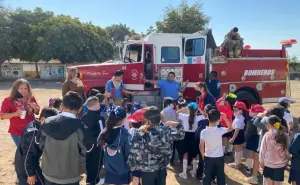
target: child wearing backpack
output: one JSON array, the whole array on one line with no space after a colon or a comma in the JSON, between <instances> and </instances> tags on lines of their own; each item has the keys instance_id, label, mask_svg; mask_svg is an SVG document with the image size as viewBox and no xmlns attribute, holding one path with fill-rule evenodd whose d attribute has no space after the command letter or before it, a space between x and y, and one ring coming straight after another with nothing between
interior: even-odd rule
<instances>
[{"instance_id":1,"label":"child wearing backpack","mask_svg":"<svg viewBox=\"0 0 300 185\"><path fill-rule=\"evenodd\" d=\"M130 169L126 162L128 158L130 146L129 142L131 137L127 130L122 126L126 117L126 110L119 106L115 106L111 111L109 115L108 119L106 123L106 127L101 134L98 142L104 151L104 165L106 170L105 183L110 184L121 184L125 185L130 183Z\"/></svg>"}]
</instances>

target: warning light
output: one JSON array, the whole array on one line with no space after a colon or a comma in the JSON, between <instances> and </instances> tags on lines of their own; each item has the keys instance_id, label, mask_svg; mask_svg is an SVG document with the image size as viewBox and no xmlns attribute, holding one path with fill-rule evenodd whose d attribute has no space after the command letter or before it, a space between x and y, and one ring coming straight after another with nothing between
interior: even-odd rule
<instances>
[{"instance_id":1,"label":"warning light","mask_svg":"<svg viewBox=\"0 0 300 185\"><path fill-rule=\"evenodd\" d=\"M297 44L297 40L295 39L292 39L288 40L282 40L280 43L283 45L288 45Z\"/></svg>"},{"instance_id":2,"label":"warning light","mask_svg":"<svg viewBox=\"0 0 300 185\"><path fill-rule=\"evenodd\" d=\"M245 45L243 49L247 50L252 48L251 47L250 45L249 45Z\"/></svg>"}]
</instances>

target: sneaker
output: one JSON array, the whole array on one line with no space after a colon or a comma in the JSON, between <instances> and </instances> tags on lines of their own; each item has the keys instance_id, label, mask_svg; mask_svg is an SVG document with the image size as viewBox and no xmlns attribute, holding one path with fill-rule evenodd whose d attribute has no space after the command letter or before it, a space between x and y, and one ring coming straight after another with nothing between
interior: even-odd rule
<instances>
[{"instance_id":1,"label":"sneaker","mask_svg":"<svg viewBox=\"0 0 300 185\"><path fill-rule=\"evenodd\" d=\"M232 152L228 152L224 154L227 156L231 156L232 154Z\"/></svg>"},{"instance_id":2,"label":"sneaker","mask_svg":"<svg viewBox=\"0 0 300 185\"><path fill-rule=\"evenodd\" d=\"M183 173L180 173L179 176L180 177L186 180L187 180L187 174Z\"/></svg>"},{"instance_id":3,"label":"sneaker","mask_svg":"<svg viewBox=\"0 0 300 185\"><path fill-rule=\"evenodd\" d=\"M258 180L257 177L254 177L252 176L248 178L245 178L245 180L247 183L254 184L258 184Z\"/></svg>"},{"instance_id":4,"label":"sneaker","mask_svg":"<svg viewBox=\"0 0 300 185\"><path fill-rule=\"evenodd\" d=\"M101 178L97 184L98 185L103 185L105 183L105 179L103 177L102 180Z\"/></svg>"},{"instance_id":5,"label":"sneaker","mask_svg":"<svg viewBox=\"0 0 300 185\"><path fill-rule=\"evenodd\" d=\"M244 170L247 174L251 174L251 169L250 169L247 167L245 167Z\"/></svg>"},{"instance_id":6,"label":"sneaker","mask_svg":"<svg viewBox=\"0 0 300 185\"><path fill-rule=\"evenodd\" d=\"M192 172L194 171L193 170L189 171L191 176L194 178L196 177L196 173Z\"/></svg>"}]
</instances>

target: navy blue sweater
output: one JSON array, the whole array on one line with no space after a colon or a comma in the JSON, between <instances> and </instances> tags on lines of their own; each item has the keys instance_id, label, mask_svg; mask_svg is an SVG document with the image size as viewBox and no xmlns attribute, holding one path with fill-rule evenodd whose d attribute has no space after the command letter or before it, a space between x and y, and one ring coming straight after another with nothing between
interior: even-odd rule
<instances>
[{"instance_id":1,"label":"navy blue sweater","mask_svg":"<svg viewBox=\"0 0 300 185\"><path fill-rule=\"evenodd\" d=\"M290 154L292 154L291 166L291 170L292 169L298 172L299 174L300 172L300 133L299 133L295 135L293 140L292 141L290 146L289 149Z\"/></svg>"}]
</instances>

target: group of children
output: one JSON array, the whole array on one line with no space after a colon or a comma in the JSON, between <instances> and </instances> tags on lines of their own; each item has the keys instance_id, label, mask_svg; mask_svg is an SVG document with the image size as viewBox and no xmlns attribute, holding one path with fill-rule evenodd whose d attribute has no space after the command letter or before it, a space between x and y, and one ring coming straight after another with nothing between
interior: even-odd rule
<instances>
[{"instance_id":1,"label":"group of children","mask_svg":"<svg viewBox=\"0 0 300 185\"><path fill-rule=\"evenodd\" d=\"M241 164L243 147L245 143L248 154L246 172L253 175L245 181L254 184L258 184L258 177L259 166L263 167L263 175L267 184L280 184L284 179L284 171L292 153L291 168L289 182L294 184L300 184L300 137L298 133L294 136L290 145L290 132L293 126L288 109L289 105L292 101L286 98L282 98L279 105L267 111L260 105L252 105L249 111L243 102L236 101L236 95L230 94L217 100L215 104L206 104L202 111L196 102L187 103L185 99L179 99L174 105L174 100L170 98L165 98L162 112L156 107L141 107L140 102L131 103L128 99L123 99L122 106L115 106L108 101L109 94L101 94L98 90L92 89L89 93L86 103L76 92L69 92L61 99L55 98L49 100L49 106L42 110L39 119L35 120L27 125L23 132L20 144L16 152L15 165L20 185L27 184L39 184L56 185L60 184L79 185L81 174L86 173L86 184L94 185L103 183L114 184L153 185L165 185L167 173L166 166L173 163L177 152L178 158L182 165L183 172L178 176L186 180L188 176L187 169L190 162L193 168L189 173L192 177L196 177L206 185L210 184L215 181L221 185L226 185L224 169L224 155L230 155L234 147L234 163L229 164L230 167L239 168ZM105 180L100 178L100 170L105 167ZM40 159L42 155L42 166L40 167Z\"/></svg>"}]
</instances>

